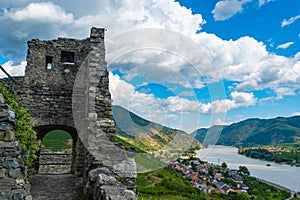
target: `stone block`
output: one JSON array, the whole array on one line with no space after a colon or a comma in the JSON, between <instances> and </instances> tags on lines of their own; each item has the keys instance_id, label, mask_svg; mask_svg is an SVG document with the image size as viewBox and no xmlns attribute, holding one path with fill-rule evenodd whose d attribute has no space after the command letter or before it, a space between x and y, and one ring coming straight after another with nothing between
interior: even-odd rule
<instances>
[{"instance_id":1,"label":"stone block","mask_svg":"<svg viewBox=\"0 0 300 200\"><path fill-rule=\"evenodd\" d=\"M8 178L7 177L7 169L2 168L1 170L0 168L0 179Z\"/></svg>"},{"instance_id":2,"label":"stone block","mask_svg":"<svg viewBox=\"0 0 300 200\"><path fill-rule=\"evenodd\" d=\"M104 174L108 176L111 176L112 174L110 170L108 168L104 167L102 167L94 169L89 172L89 177L90 181L96 181L98 177L99 174Z\"/></svg>"},{"instance_id":3,"label":"stone block","mask_svg":"<svg viewBox=\"0 0 300 200\"><path fill-rule=\"evenodd\" d=\"M14 130L13 129L13 125L8 123L0 123L0 131Z\"/></svg>"},{"instance_id":4,"label":"stone block","mask_svg":"<svg viewBox=\"0 0 300 200\"><path fill-rule=\"evenodd\" d=\"M9 168L11 168L15 169L20 167L19 163L15 161L11 162L9 162L8 165Z\"/></svg>"},{"instance_id":5,"label":"stone block","mask_svg":"<svg viewBox=\"0 0 300 200\"><path fill-rule=\"evenodd\" d=\"M105 174L99 174L98 177L98 181L97 179L98 184L103 185L115 185L117 181L116 178L112 177L114 176L109 176Z\"/></svg>"},{"instance_id":6,"label":"stone block","mask_svg":"<svg viewBox=\"0 0 300 200\"><path fill-rule=\"evenodd\" d=\"M0 179L0 192L3 191L11 191L12 188L16 188L15 187L16 182L15 179L8 178L6 179Z\"/></svg>"},{"instance_id":7,"label":"stone block","mask_svg":"<svg viewBox=\"0 0 300 200\"><path fill-rule=\"evenodd\" d=\"M5 131L0 131L0 140L5 141L15 141L15 136L14 132L10 131L11 130L7 130Z\"/></svg>"},{"instance_id":8,"label":"stone block","mask_svg":"<svg viewBox=\"0 0 300 200\"><path fill-rule=\"evenodd\" d=\"M4 148L15 147L16 143L14 142L0 141L0 147Z\"/></svg>"},{"instance_id":9,"label":"stone block","mask_svg":"<svg viewBox=\"0 0 300 200\"><path fill-rule=\"evenodd\" d=\"M9 176L10 177L16 179L22 177L22 173L20 168L16 168L18 169L9 169L9 174L8 172Z\"/></svg>"},{"instance_id":10,"label":"stone block","mask_svg":"<svg viewBox=\"0 0 300 200\"><path fill-rule=\"evenodd\" d=\"M123 161L119 163L114 165L113 167L113 171L120 176L128 178L136 178L137 174L136 173L136 164L134 160L135 159L126 159L128 160L123 160Z\"/></svg>"},{"instance_id":11,"label":"stone block","mask_svg":"<svg viewBox=\"0 0 300 200\"><path fill-rule=\"evenodd\" d=\"M0 93L0 103L4 103L3 104L5 103L5 98L4 98L3 94Z\"/></svg>"}]
</instances>

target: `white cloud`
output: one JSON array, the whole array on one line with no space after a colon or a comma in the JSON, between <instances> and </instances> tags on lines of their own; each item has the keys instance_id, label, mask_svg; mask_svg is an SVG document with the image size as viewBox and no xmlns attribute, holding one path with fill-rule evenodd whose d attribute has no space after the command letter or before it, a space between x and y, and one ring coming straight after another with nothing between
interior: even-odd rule
<instances>
[{"instance_id":1,"label":"white cloud","mask_svg":"<svg viewBox=\"0 0 300 200\"><path fill-rule=\"evenodd\" d=\"M291 17L291 18L287 20L288 19L284 19L281 24L281 27L284 27L290 25L300 18L300 15L296 15L298 16Z\"/></svg>"},{"instance_id":2,"label":"white cloud","mask_svg":"<svg viewBox=\"0 0 300 200\"><path fill-rule=\"evenodd\" d=\"M276 88L275 91L279 99L283 98L281 97L284 96L288 96L286 95L293 96L297 94L295 92L294 89L285 87L280 87L282 88Z\"/></svg>"},{"instance_id":3,"label":"white cloud","mask_svg":"<svg viewBox=\"0 0 300 200\"><path fill-rule=\"evenodd\" d=\"M218 67L223 78L232 81L238 82L236 89L241 90L260 90L268 88L273 90L280 87L300 88L299 82L300 78L300 74L299 61L300 57L298 53L292 58L281 56L268 52L264 43L258 41L253 38L246 36L234 41L230 40L226 41L219 38L215 34L201 33L200 32L198 40L202 47L211 55L214 62Z\"/></svg>"},{"instance_id":4,"label":"white cloud","mask_svg":"<svg viewBox=\"0 0 300 200\"><path fill-rule=\"evenodd\" d=\"M256 101L256 100L253 93L250 93L240 92L235 91L231 93L232 100L235 102L236 106L240 107L241 106L250 106L255 105Z\"/></svg>"},{"instance_id":5,"label":"white cloud","mask_svg":"<svg viewBox=\"0 0 300 200\"><path fill-rule=\"evenodd\" d=\"M217 2L213 11L212 12L215 20L225 20L232 17L233 16L238 13L242 12L243 8L243 4L244 5L247 3L251 2L251 0L224 0Z\"/></svg>"},{"instance_id":6,"label":"white cloud","mask_svg":"<svg viewBox=\"0 0 300 200\"><path fill-rule=\"evenodd\" d=\"M182 92L177 96L183 97L182 96L188 97L192 97L196 95L194 91L184 91Z\"/></svg>"},{"instance_id":7,"label":"white cloud","mask_svg":"<svg viewBox=\"0 0 300 200\"><path fill-rule=\"evenodd\" d=\"M6 72L12 76L24 76L25 69L27 62L25 61L22 62L18 65L14 65L12 61L7 61L9 62L4 63L2 66ZM7 78L7 76L4 72L3 73L1 69L0 72L0 78Z\"/></svg>"},{"instance_id":8,"label":"white cloud","mask_svg":"<svg viewBox=\"0 0 300 200\"><path fill-rule=\"evenodd\" d=\"M260 7L267 3L274 1L277 1L275 0L259 0L259 5Z\"/></svg>"},{"instance_id":9,"label":"white cloud","mask_svg":"<svg viewBox=\"0 0 300 200\"><path fill-rule=\"evenodd\" d=\"M111 96L113 101L113 105L119 105L149 120L159 123L163 125L168 125L175 128L179 124L177 120L180 120L180 113L171 113L167 110L167 106L162 99L157 98L152 94L146 94L135 91L135 87L129 83L121 79L118 75L114 75L111 73L109 73L110 89Z\"/></svg>"},{"instance_id":10,"label":"white cloud","mask_svg":"<svg viewBox=\"0 0 300 200\"><path fill-rule=\"evenodd\" d=\"M254 96L253 93L250 93L240 92L235 91L231 93L231 99L228 99L218 100L211 103L211 106L209 110L212 113L225 113L232 109L235 109L241 107L246 107L255 105L257 100Z\"/></svg>"},{"instance_id":11,"label":"white cloud","mask_svg":"<svg viewBox=\"0 0 300 200\"><path fill-rule=\"evenodd\" d=\"M142 111L149 110L153 110L153 108L166 111L170 111L174 113L180 114L192 113L211 114L226 113L227 111L241 107L251 106L256 104L256 99L252 93L239 92L235 91L231 93L231 99L216 100L210 103L202 103L195 100L189 100L185 98L181 98L180 96L171 96L165 99L156 98L153 94L148 94L140 93L136 91L134 86L120 79L118 75L114 75L110 74L110 89L112 96L113 104L136 110L138 113Z\"/></svg>"},{"instance_id":12,"label":"white cloud","mask_svg":"<svg viewBox=\"0 0 300 200\"><path fill-rule=\"evenodd\" d=\"M205 22L200 15L194 15L190 10L171 0L151 1L144 0L135 2L134 0L123 1L95 2L90 15L86 15L80 8L88 6L81 1L75 1L79 4L71 6L68 1L62 0L58 1L39 3L35 2L21 7L12 8L5 14L9 16L19 16L14 19L27 18L22 13L34 10L33 5L37 5L43 8L52 8L53 18L47 19L50 24L44 24L40 21L36 21L37 15L28 16L26 21L15 21L7 16L0 18L1 25L0 34L1 55L6 56L10 55L14 61L24 60L26 44L26 40L30 38L54 38L58 36L79 37L87 37L90 26L100 26L108 28L107 35L107 41L114 36L125 31L145 27L154 27L167 29L182 33L191 38L207 52L218 68L207 65L202 61L208 58L208 54L188 55L184 59L163 50L145 51L140 50L127 55L114 66L109 66L113 69L117 68L127 74L128 81L135 76L147 76L147 80L162 83L166 81L180 84L187 88L201 88L208 82L220 81L220 73L225 79L238 82L236 89L243 90L258 90L266 88L273 89L290 85L294 88L299 88L299 77L298 66L299 59L280 56L268 52L264 43L247 36L242 37L236 40L223 40L215 35L203 32L195 34ZM161 39L166 48L171 48L183 55L180 51L184 43L168 36ZM67 18L71 24L50 23L55 21L60 16ZM186 62L187 58L194 59L193 63L200 63L202 67L198 69ZM159 38L163 35L150 35L149 40L150 44L153 38ZM206 81L198 78L202 76L207 77ZM126 43L120 43L118 47L122 47ZM240 1L243 5L249 1ZM229 5L232 1L226 1ZM110 46L106 44L107 49Z\"/></svg>"},{"instance_id":13,"label":"white cloud","mask_svg":"<svg viewBox=\"0 0 300 200\"><path fill-rule=\"evenodd\" d=\"M36 21L42 23L57 23L68 24L74 22L73 14L69 13L67 13L57 5L51 2L39 2L35 3L30 3L27 7L20 9L5 10L4 15L16 21Z\"/></svg>"},{"instance_id":14,"label":"white cloud","mask_svg":"<svg viewBox=\"0 0 300 200\"><path fill-rule=\"evenodd\" d=\"M232 123L226 122L222 119L221 118L217 118L216 120L212 122L212 125L226 125L224 126L229 125Z\"/></svg>"},{"instance_id":15,"label":"white cloud","mask_svg":"<svg viewBox=\"0 0 300 200\"><path fill-rule=\"evenodd\" d=\"M292 116L300 116L300 112L295 112L290 115Z\"/></svg>"},{"instance_id":16,"label":"white cloud","mask_svg":"<svg viewBox=\"0 0 300 200\"><path fill-rule=\"evenodd\" d=\"M160 28L160 30L169 30L181 33L203 49L210 55L194 53L194 46L185 45L183 40L175 35L147 34L143 35L149 43L159 41L164 48L138 50L134 52L129 52L122 58L113 61L112 69L118 69L128 75L126 80L131 80L136 76L145 76L149 82L157 82L163 85L167 83L179 84L187 88L202 88L206 84L219 81L223 78L237 83L231 88L233 91L229 99L223 99L209 103L203 103L182 98L177 94L178 98L159 99L152 95L136 92L134 86L120 79L115 75L112 80L118 87L112 93L114 104L125 106L135 106L137 113L144 110L144 115L150 114L145 111L151 110L151 115L162 121L170 118L174 119L174 112L178 118L178 113L198 112L204 114L227 112L232 109L254 105L258 101L250 91L254 90L271 89L277 93L277 97L265 97L265 101L291 94L300 89L300 58L299 53L292 57L281 56L268 52L265 44L251 37L245 36L235 40L224 40L216 35L203 32L196 34L205 22L201 15L193 14L191 10L184 7L173 0L131 0L121 1L117 0L105 1L91 0L91 4L80 0L73 0L71 5L70 0L54 0L50 2L38 2L31 0L18 0L14 1L2 0L0 4L1 9L6 7L4 15L0 17L1 28L0 33L0 54L5 57L10 57L16 63L25 59L26 49L26 41L32 38L51 39L61 36L69 37L84 38L88 36L90 27L94 26L107 28L106 37L106 48L109 48L108 42L110 38L123 35L126 31L136 30L142 28ZM244 5L251 0L224 0L217 3L213 12L216 20L224 20L243 11ZM24 74L24 61L20 67L13 67L10 60L10 73L17 75ZM111 56L126 44L127 37L123 37L123 42L118 44L120 48L113 49L114 51L107 49L110 54L106 58ZM282 26L286 26L297 20L299 15L288 20L283 20ZM271 1L269 0L259 0L260 6ZM132 46L140 44L141 34ZM180 52L184 47L188 55ZM195 67L194 63L199 64L200 69ZM213 68L209 60L216 64ZM165 51L169 48L174 51ZM168 114L168 108L172 112ZM144 107L147 101L148 106Z\"/></svg>"},{"instance_id":17,"label":"white cloud","mask_svg":"<svg viewBox=\"0 0 300 200\"><path fill-rule=\"evenodd\" d=\"M32 0L18 0L13 2L5 0L0 2L0 8L4 8L5 12L0 18L1 27L0 34L1 39L0 44L0 54L6 57L11 57L14 61L19 62L25 58L26 40L33 38L50 39L60 37L68 37L85 38L89 34L89 30L92 26L108 28L106 34L107 38L130 30L141 28L161 28L176 31L186 35L192 38L195 32L201 30L201 25L205 23L200 14L192 14L192 11L181 5L173 0L142 0L138 1L134 0L118 1L119 0L104 1L92 0L88 3L79 0L75 0L70 3L69 0L56 0L45 2L36 2Z\"/></svg>"},{"instance_id":18,"label":"white cloud","mask_svg":"<svg viewBox=\"0 0 300 200\"><path fill-rule=\"evenodd\" d=\"M286 49L295 43L293 42L288 42L277 46L276 50L277 49Z\"/></svg>"}]
</instances>

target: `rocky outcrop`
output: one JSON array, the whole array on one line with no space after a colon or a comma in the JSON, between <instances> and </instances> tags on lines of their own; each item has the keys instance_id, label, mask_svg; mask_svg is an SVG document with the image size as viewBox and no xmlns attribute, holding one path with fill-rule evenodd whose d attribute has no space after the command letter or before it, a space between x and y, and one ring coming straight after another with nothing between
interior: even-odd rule
<instances>
[{"instance_id":1,"label":"rocky outcrop","mask_svg":"<svg viewBox=\"0 0 300 200\"><path fill-rule=\"evenodd\" d=\"M4 102L4 97L0 93L0 199L7 200L27 200L31 199L30 190L29 184L26 178L27 172L23 157L20 150L14 133L13 128L15 124L15 116L14 112L10 110L10 106Z\"/></svg>"}]
</instances>

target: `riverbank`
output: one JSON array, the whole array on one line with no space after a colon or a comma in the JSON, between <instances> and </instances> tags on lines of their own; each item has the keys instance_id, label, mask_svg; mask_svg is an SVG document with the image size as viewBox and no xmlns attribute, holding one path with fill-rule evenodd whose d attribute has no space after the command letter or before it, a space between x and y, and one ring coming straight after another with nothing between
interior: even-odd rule
<instances>
[{"instance_id":1,"label":"riverbank","mask_svg":"<svg viewBox=\"0 0 300 200\"><path fill-rule=\"evenodd\" d=\"M263 160L270 161L282 164L285 164L293 166L300 167L300 155L298 150L292 150L282 147L270 146L266 146L264 147L242 148L237 152L240 154L251 158Z\"/></svg>"},{"instance_id":2,"label":"riverbank","mask_svg":"<svg viewBox=\"0 0 300 200\"><path fill-rule=\"evenodd\" d=\"M241 165L246 166L249 170L252 176L265 180L272 183L280 185L293 191L300 191L300 168L296 167L292 167L288 165L281 164L249 158L242 155L238 154L238 149L234 147L215 145L208 148L204 148L197 152L197 157L201 159L212 163L219 164L223 162L227 163L228 167L233 169L237 169ZM270 162L271 166L265 166Z\"/></svg>"}]
</instances>

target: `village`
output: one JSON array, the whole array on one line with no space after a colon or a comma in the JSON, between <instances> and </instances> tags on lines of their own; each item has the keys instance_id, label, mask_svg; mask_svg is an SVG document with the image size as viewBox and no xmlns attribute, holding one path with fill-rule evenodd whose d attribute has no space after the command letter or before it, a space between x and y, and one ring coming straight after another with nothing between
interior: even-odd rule
<instances>
[{"instance_id":1,"label":"village","mask_svg":"<svg viewBox=\"0 0 300 200\"><path fill-rule=\"evenodd\" d=\"M182 174L183 178L189 181L192 186L206 193L207 194L211 194L212 192L217 193L227 194L231 192L236 193L247 193L249 187L243 183L243 179L241 175L250 175L250 174L247 168L241 165L238 170L236 169L229 169L226 163L222 163L221 165L214 164L206 162L194 157L186 157L182 156L182 157L171 163L169 163L172 167L174 169Z\"/></svg>"}]
</instances>

